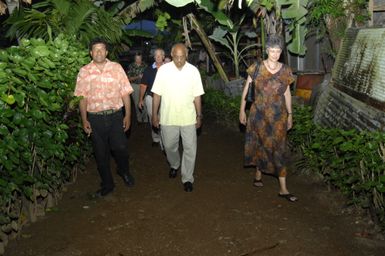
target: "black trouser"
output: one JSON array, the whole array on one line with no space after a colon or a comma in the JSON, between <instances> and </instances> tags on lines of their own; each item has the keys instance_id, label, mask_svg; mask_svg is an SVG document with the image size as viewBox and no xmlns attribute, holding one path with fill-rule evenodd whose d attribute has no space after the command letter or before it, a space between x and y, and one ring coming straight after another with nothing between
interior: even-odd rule
<instances>
[{"instance_id":1,"label":"black trouser","mask_svg":"<svg viewBox=\"0 0 385 256\"><path fill-rule=\"evenodd\" d=\"M110 158L111 152L116 162L119 175L129 174L129 165L128 142L123 127L123 115L122 110L114 113L105 115L88 114L88 119L91 125L92 131L91 136L93 144L94 153L97 165L97 168L102 181L101 188L112 189L114 186L113 179L110 168Z\"/></svg>"}]
</instances>

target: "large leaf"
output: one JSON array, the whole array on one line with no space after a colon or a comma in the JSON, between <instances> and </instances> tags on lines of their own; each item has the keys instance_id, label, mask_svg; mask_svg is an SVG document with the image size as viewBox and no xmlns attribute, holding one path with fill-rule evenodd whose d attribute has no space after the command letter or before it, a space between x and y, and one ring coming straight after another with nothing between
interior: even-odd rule
<instances>
[{"instance_id":1,"label":"large leaf","mask_svg":"<svg viewBox=\"0 0 385 256\"><path fill-rule=\"evenodd\" d=\"M208 37L210 38L226 47L231 50L233 50L232 49L228 41L225 36L226 36L227 32L228 34L227 30L226 30L221 27L216 27L213 32L213 34Z\"/></svg>"},{"instance_id":2,"label":"large leaf","mask_svg":"<svg viewBox=\"0 0 385 256\"><path fill-rule=\"evenodd\" d=\"M287 32L286 38L290 40L288 46L287 44L287 49L291 52L302 56L306 54L307 49L305 45L305 37L307 32L307 28L303 25L297 24L294 30L290 32L292 33Z\"/></svg>"},{"instance_id":3,"label":"large leaf","mask_svg":"<svg viewBox=\"0 0 385 256\"><path fill-rule=\"evenodd\" d=\"M221 11L218 11L217 9L210 0L201 0L201 3L200 1L199 6L207 12L214 16L214 17L218 23L227 27L231 30L235 29L234 28L234 25L232 21L226 14Z\"/></svg>"},{"instance_id":4,"label":"large leaf","mask_svg":"<svg viewBox=\"0 0 385 256\"><path fill-rule=\"evenodd\" d=\"M199 3L201 1L197 0L198 1L192 0L164 0L171 5L175 6L176 7L182 7L188 4L195 2Z\"/></svg>"},{"instance_id":5,"label":"large leaf","mask_svg":"<svg viewBox=\"0 0 385 256\"><path fill-rule=\"evenodd\" d=\"M306 23L306 16L308 12L306 8L308 4L309 0L276 0L277 5L280 7L282 14L282 18L286 20L290 23L286 28L286 42L288 43L287 48L290 52L295 54L302 55L306 55L306 48L304 44L307 32Z\"/></svg>"}]
</instances>

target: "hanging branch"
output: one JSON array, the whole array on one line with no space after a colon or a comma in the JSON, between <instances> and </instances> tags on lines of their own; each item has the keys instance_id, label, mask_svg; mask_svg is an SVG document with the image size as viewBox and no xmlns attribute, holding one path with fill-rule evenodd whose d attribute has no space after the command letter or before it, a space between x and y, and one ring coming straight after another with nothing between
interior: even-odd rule
<instances>
[{"instance_id":1,"label":"hanging branch","mask_svg":"<svg viewBox=\"0 0 385 256\"><path fill-rule=\"evenodd\" d=\"M191 41L189 36L189 32L191 31L188 30L187 23L187 17L183 17L182 21L183 23L183 31L184 29L183 35L185 38L185 43L186 47L190 48L191 50L192 46ZM192 27L191 24L190 26Z\"/></svg>"},{"instance_id":2,"label":"hanging branch","mask_svg":"<svg viewBox=\"0 0 385 256\"><path fill-rule=\"evenodd\" d=\"M215 55L214 47L208 37L204 30L202 28L200 24L197 20L193 14L188 14L186 17L189 19L193 30L195 30L202 41L209 55L213 62L213 63L217 70L221 78L224 82L228 82L229 81L227 76L216 54Z\"/></svg>"}]
</instances>

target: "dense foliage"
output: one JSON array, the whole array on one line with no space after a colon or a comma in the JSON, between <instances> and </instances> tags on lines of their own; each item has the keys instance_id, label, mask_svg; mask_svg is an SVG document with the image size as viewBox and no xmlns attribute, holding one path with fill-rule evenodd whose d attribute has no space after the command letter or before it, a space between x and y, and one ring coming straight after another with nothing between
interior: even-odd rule
<instances>
[{"instance_id":1,"label":"dense foliage","mask_svg":"<svg viewBox=\"0 0 385 256\"><path fill-rule=\"evenodd\" d=\"M4 50L0 50L0 186L0 226L18 222L21 209L12 206L21 198L33 203L49 194L56 194L65 182L70 181L74 166L81 164L89 151L88 143L80 128L79 116L74 109L76 103L72 97L77 73L80 67L89 61L88 52L72 40L68 40L60 36L53 41L47 42L41 39L23 39L20 46L14 46Z\"/></svg>"},{"instance_id":2,"label":"dense foliage","mask_svg":"<svg viewBox=\"0 0 385 256\"><path fill-rule=\"evenodd\" d=\"M122 41L124 21L119 17L114 17L113 13L105 10L94 5L91 1L85 0L45 0L33 4L33 5L20 8L11 15L7 22L10 26L6 35L12 38L29 38L33 37L47 39L54 38L61 33L69 35L75 35L77 39L85 45L93 38L99 36L103 36L112 43L117 43Z\"/></svg>"},{"instance_id":3,"label":"dense foliage","mask_svg":"<svg viewBox=\"0 0 385 256\"><path fill-rule=\"evenodd\" d=\"M370 210L374 218L385 227L385 133L353 130L344 130L336 128L327 128L316 125L312 119L312 111L310 107L304 107L294 106L294 125L288 136L292 150L300 154L302 157L297 163L298 170L308 175L318 175L322 177L325 182L339 189L348 199L350 203ZM211 113L218 117L218 120L228 125L234 125L238 123L239 104L240 98L233 99L221 92L207 88L204 97L204 108L207 113Z\"/></svg>"},{"instance_id":4,"label":"dense foliage","mask_svg":"<svg viewBox=\"0 0 385 256\"><path fill-rule=\"evenodd\" d=\"M239 113L240 101L240 97L233 98L228 96L222 91L211 89L206 88L205 93L203 97L203 102L205 114L211 117L215 117L217 121L227 126L231 126L237 124Z\"/></svg>"},{"instance_id":5,"label":"dense foliage","mask_svg":"<svg viewBox=\"0 0 385 256\"><path fill-rule=\"evenodd\" d=\"M289 135L290 140L295 149L299 150L303 154L303 159L298 162L298 166L301 170L311 174L316 172L322 175L326 182L338 188L342 193L348 197L351 203L371 210L383 225L385 225L385 137L385 133L353 130L344 130L336 128L326 128L318 126L312 121L311 110L308 106L303 108L296 108L295 113L295 124Z\"/></svg>"}]
</instances>

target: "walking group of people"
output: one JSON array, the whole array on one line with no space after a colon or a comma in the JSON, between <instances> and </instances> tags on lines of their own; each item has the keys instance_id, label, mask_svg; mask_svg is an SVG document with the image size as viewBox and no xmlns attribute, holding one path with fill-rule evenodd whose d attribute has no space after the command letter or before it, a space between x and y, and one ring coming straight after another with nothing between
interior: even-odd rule
<instances>
[{"instance_id":1,"label":"walking group of people","mask_svg":"<svg viewBox=\"0 0 385 256\"><path fill-rule=\"evenodd\" d=\"M129 171L128 144L125 133L131 126L131 94L134 102L136 117L139 123L150 122L152 129L152 146L159 145L165 153L170 166L169 178L176 178L180 169L183 188L187 193L193 191L194 171L197 148L197 136L196 129L202 126L202 110L201 97L204 93L200 73L195 66L187 62L188 50L184 44L175 44L171 50L172 61L166 62L164 49L155 49L153 64L146 67L139 53L135 55L135 62L130 65L126 74L121 65L108 59L108 43L98 37L91 42L89 48L92 61L80 69L74 94L81 97L79 105L83 129L91 138L98 171L102 182L100 189L96 192L96 196L106 196L114 190L114 184L110 168L110 156L114 156L117 166L117 171L127 186L132 187L136 181ZM254 80L256 96L250 110L249 118L247 118L245 108L246 104L245 97L255 69L251 65L242 98L239 121L247 127L245 145L245 165L257 167L253 184L256 188L263 186L262 173L272 174L278 177L280 187L279 196L291 202L297 201L297 197L289 193L286 187L286 131L292 127L292 116L290 86L294 79L290 68L279 62L283 44L281 38L272 36L267 43L267 58L259 66L258 74ZM179 152L180 139L184 148L181 156Z\"/></svg>"}]
</instances>

